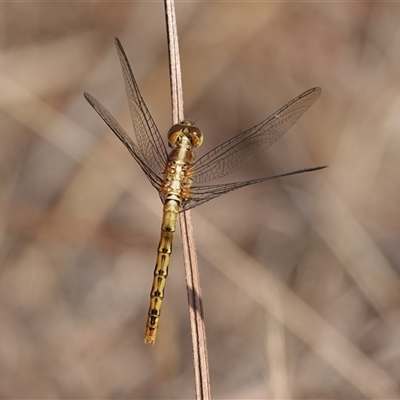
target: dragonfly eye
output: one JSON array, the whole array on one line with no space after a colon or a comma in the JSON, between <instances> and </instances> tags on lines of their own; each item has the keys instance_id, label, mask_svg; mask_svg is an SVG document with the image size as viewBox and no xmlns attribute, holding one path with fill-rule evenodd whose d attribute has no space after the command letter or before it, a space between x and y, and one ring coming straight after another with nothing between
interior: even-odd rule
<instances>
[{"instance_id":1,"label":"dragonfly eye","mask_svg":"<svg viewBox=\"0 0 400 400\"><path fill-rule=\"evenodd\" d=\"M190 133L190 137L193 145L193 147L197 148L198 147L203 143L203 135L201 131L198 127L194 126L191 126L189 129Z\"/></svg>"},{"instance_id":2,"label":"dragonfly eye","mask_svg":"<svg viewBox=\"0 0 400 400\"><path fill-rule=\"evenodd\" d=\"M200 129L188 121L183 121L182 123L176 124L171 127L168 133L168 141L170 145L174 147L179 141L180 137L185 136L189 138L191 142L193 147L198 147L202 144L203 140L203 135Z\"/></svg>"},{"instance_id":3,"label":"dragonfly eye","mask_svg":"<svg viewBox=\"0 0 400 400\"><path fill-rule=\"evenodd\" d=\"M168 139L169 145L174 146L175 146L177 142L179 137L183 134L183 129L186 127L182 124L176 124L172 126L168 132Z\"/></svg>"}]
</instances>

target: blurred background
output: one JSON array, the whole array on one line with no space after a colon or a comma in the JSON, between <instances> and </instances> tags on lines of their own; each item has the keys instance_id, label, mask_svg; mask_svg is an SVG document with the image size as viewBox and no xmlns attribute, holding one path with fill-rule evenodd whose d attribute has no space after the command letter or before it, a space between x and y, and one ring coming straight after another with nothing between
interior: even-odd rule
<instances>
[{"instance_id":1,"label":"blurred background","mask_svg":"<svg viewBox=\"0 0 400 400\"><path fill-rule=\"evenodd\" d=\"M212 392L215 399L386 399L399 397L400 365L400 4L367 2L335 3L244 2L178 2L176 6L181 55L186 118L197 121L206 138L199 155L266 118L281 106L309 88L321 85L323 94L291 130L254 163L224 181L249 179L327 164L328 169L247 187L214 200L192 211L199 258L208 339ZM176 235L157 342L154 347L144 346L143 338L161 221L161 202L133 158L83 98L84 90L93 95L112 113L129 134L133 135L123 80L113 38L120 37L145 100L163 136L171 126L167 49L163 2L9 2L0 4L1 33L0 72L0 398L80 398L185 399L194 397L194 379L180 233Z\"/></svg>"}]
</instances>

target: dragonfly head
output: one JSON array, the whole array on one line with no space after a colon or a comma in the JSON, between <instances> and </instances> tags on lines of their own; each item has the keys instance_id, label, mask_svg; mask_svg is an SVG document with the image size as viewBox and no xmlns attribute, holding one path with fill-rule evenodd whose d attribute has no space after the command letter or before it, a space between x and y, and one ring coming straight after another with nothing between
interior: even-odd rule
<instances>
[{"instance_id":1,"label":"dragonfly head","mask_svg":"<svg viewBox=\"0 0 400 400\"><path fill-rule=\"evenodd\" d=\"M168 142L172 147L176 147L183 137L189 138L191 145L195 148L199 147L203 141L203 135L200 129L196 126L190 121L185 120L178 124L173 125L168 133Z\"/></svg>"}]
</instances>

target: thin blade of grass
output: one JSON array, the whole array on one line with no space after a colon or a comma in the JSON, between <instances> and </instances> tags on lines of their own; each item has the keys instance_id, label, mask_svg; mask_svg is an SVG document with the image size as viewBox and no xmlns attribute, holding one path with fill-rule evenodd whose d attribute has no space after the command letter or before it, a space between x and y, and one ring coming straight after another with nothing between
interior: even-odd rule
<instances>
[{"instance_id":1,"label":"thin blade of grass","mask_svg":"<svg viewBox=\"0 0 400 400\"><path fill-rule=\"evenodd\" d=\"M202 298L194 236L190 210L180 214L180 225L182 236L184 261L189 309L195 378L196 399L211 399L209 372L208 357ZM173 124L178 123L184 119L182 85L178 40L175 11L174 0L165 0L165 5L168 45L170 65L171 94L172 108L172 119Z\"/></svg>"}]
</instances>

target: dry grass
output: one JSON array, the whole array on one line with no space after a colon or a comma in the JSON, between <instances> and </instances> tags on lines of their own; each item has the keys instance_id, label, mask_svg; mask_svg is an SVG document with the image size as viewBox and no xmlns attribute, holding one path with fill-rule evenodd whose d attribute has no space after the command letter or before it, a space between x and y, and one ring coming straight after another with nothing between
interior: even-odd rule
<instances>
[{"instance_id":1,"label":"dry grass","mask_svg":"<svg viewBox=\"0 0 400 400\"><path fill-rule=\"evenodd\" d=\"M399 183L400 87L400 6L395 3L177 3L186 116L198 123L207 137L201 153L258 122L304 90L317 85L323 88L322 96L306 114L266 155L230 180L238 180L329 163L330 169L247 188L220 198L192 211L199 253L207 328L213 397L223 399L290 398L399 398L400 364L400 187ZM1 258L0 293L0 398L190 398L194 396L188 319L179 236L176 240L158 340L154 349L143 346L144 327L159 231L161 208L157 195L123 147L83 99L83 90L95 95L131 133L128 108L113 37L121 38L148 106L163 133L170 128L170 107L163 3L14 3L2 3L2 47L0 68Z\"/></svg>"}]
</instances>

